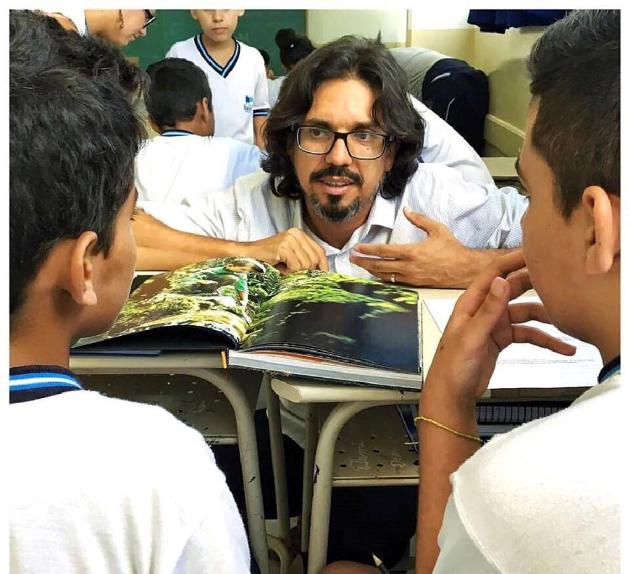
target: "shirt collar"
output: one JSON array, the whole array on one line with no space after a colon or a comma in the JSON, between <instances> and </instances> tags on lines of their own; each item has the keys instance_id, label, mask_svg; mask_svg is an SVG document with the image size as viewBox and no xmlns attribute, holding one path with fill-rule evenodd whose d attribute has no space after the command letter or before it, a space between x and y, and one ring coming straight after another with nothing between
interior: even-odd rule
<instances>
[{"instance_id":1,"label":"shirt collar","mask_svg":"<svg viewBox=\"0 0 630 574\"><path fill-rule=\"evenodd\" d=\"M598 384L603 382L610 377L620 371L620 355L619 355L605 365L603 367L600 372L598 376Z\"/></svg>"},{"instance_id":2,"label":"shirt collar","mask_svg":"<svg viewBox=\"0 0 630 574\"><path fill-rule=\"evenodd\" d=\"M304 230L310 238L311 238L322 247L327 255L332 255L352 248L363 241L369 235L372 228L377 227L393 230L396 217L396 200L383 198L379 191L376 196L366 222L360 227L354 231L347 244L343 248L338 249L330 245L320 238L309 228L304 219L302 211L302 201L297 201L291 202L291 217L293 226Z\"/></svg>"}]
</instances>

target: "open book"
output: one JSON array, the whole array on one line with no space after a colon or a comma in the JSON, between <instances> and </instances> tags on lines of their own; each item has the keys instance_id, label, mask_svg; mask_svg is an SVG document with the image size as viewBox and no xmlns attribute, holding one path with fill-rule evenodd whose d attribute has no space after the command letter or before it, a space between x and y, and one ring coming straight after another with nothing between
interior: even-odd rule
<instances>
[{"instance_id":1,"label":"open book","mask_svg":"<svg viewBox=\"0 0 630 574\"><path fill-rule=\"evenodd\" d=\"M273 267L250 258L221 258L185 267L149 278L134 291L113 326L105 334L80 340L74 346L73 353L154 354L170 351L226 351L229 365L263 370L360 382L377 382L388 379L409 379L417 389L420 385L418 295L414 290L370 280L317 271L309 271L283 276Z\"/></svg>"}]
</instances>

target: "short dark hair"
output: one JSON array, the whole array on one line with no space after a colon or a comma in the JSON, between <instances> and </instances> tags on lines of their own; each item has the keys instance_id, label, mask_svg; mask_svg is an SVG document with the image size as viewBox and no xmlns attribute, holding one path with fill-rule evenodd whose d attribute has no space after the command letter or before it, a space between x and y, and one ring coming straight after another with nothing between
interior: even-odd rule
<instances>
[{"instance_id":1,"label":"short dark hair","mask_svg":"<svg viewBox=\"0 0 630 574\"><path fill-rule=\"evenodd\" d=\"M265 67L268 67L270 63L270 56L268 52L264 49L260 48L258 48L258 50L261 55L262 56Z\"/></svg>"},{"instance_id":2,"label":"short dark hair","mask_svg":"<svg viewBox=\"0 0 630 574\"><path fill-rule=\"evenodd\" d=\"M279 29L275 37L275 42L279 49L281 63L289 70L298 63L316 49L307 37L298 34L291 28Z\"/></svg>"},{"instance_id":3,"label":"short dark hair","mask_svg":"<svg viewBox=\"0 0 630 574\"><path fill-rule=\"evenodd\" d=\"M212 96L206 74L197 66L188 60L179 58L167 58L150 65L147 69L149 84L145 92L145 104L150 117L160 129L173 126L179 121L187 121L192 120L195 114L197 105L204 97L208 99L209 108L212 109Z\"/></svg>"},{"instance_id":4,"label":"short dark hair","mask_svg":"<svg viewBox=\"0 0 630 574\"><path fill-rule=\"evenodd\" d=\"M372 116L377 125L394 138L397 151L392 169L385 175L381 191L383 197L390 198L401 194L410 178L416 171L424 137L424 122L414 108L407 94L407 77L388 50L380 42L353 36L345 36L318 49L298 64L286 78L281 89L281 96L271 112L265 128L265 133L268 156L262 163L263 169L270 174L271 189L275 195L296 198L300 197L300 188L289 153L289 148L295 144L295 129L304 119L312 104L314 93L323 82L333 79L357 78L369 85L376 97L372 112ZM275 177L281 177L282 181L276 186Z\"/></svg>"},{"instance_id":5,"label":"short dark hair","mask_svg":"<svg viewBox=\"0 0 630 574\"><path fill-rule=\"evenodd\" d=\"M134 159L144 134L142 127L118 81L102 77L94 79L79 64L75 69L57 59L35 54L57 50L55 43L45 34L40 34L41 45L23 44L28 35L20 33L18 27L10 40L10 313L13 318L23 303L28 286L55 245L64 239L77 237L86 230L93 230L98 237L95 249L107 255L113 241L116 217L132 189L134 173ZM23 56L30 51L32 59Z\"/></svg>"},{"instance_id":6,"label":"short dark hair","mask_svg":"<svg viewBox=\"0 0 630 574\"><path fill-rule=\"evenodd\" d=\"M532 132L532 145L553 171L556 187L555 201L564 217L568 218L580 202L584 189L590 185L599 185L611 194L620 195L620 15L618 10L576 10L547 29L534 45L528 63L531 79L530 88L533 96L539 100L538 112Z\"/></svg>"},{"instance_id":7,"label":"short dark hair","mask_svg":"<svg viewBox=\"0 0 630 574\"><path fill-rule=\"evenodd\" d=\"M39 65L50 66L56 62L66 64L70 67L81 71L86 75L92 77L104 77L118 82L130 99L142 91L146 82L144 72L125 57L121 50L107 41L91 36L82 36L73 31L64 29L55 18L27 10L10 10L10 37L14 45L12 56L13 61L23 58L39 60ZM47 49L40 49L44 45Z\"/></svg>"}]
</instances>

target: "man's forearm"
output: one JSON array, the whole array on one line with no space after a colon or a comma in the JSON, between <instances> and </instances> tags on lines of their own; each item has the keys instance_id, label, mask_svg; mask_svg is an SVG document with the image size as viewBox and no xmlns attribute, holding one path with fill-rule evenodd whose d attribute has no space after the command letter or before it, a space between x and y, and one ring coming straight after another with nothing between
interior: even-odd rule
<instances>
[{"instance_id":1,"label":"man's forearm","mask_svg":"<svg viewBox=\"0 0 630 574\"><path fill-rule=\"evenodd\" d=\"M144 212L140 212L136 216L132 226L138 247L138 258L136 267L140 270L168 270L212 258L231 256L248 256L248 244L234 241L229 241L175 230Z\"/></svg>"},{"instance_id":2,"label":"man's forearm","mask_svg":"<svg viewBox=\"0 0 630 574\"><path fill-rule=\"evenodd\" d=\"M439 552L437 540L442 523L447 500L451 493L449 477L460 465L477 451L480 445L471 439L460 437L425 421L420 421L418 427L420 458L419 470L420 474L419 503L416 543L416 573L421 574L429 574L433 571ZM476 436L478 432L474 405L457 407L452 401L435 396L429 391L421 398L419 410L421 415L428 417L460 432Z\"/></svg>"}]
</instances>

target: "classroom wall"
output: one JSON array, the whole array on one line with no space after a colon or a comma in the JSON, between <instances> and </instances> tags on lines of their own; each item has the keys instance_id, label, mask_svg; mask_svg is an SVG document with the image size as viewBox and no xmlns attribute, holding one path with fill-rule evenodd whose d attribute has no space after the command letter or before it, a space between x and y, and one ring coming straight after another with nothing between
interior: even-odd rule
<instances>
[{"instance_id":1,"label":"classroom wall","mask_svg":"<svg viewBox=\"0 0 630 574\"><path fill-rule=\"evenodd\" d=\"M381 40L387 47L396 47L405 46L406 36L406 21L407 17L406 10L400 9L396 10L307 10L307 34L315 46L319 46L347 34L354 34L376 39L379 32L381 33Z\"/></svg>"},{"instance_id":2,"label":"classroom wall","mask_svg":"<svg viewBox=\"0 0 630 574\"><path fill-rule=\"evenodd\" d=\"M186 39L201 32L197 22L191 16L189 10L169 10L163 9L157 11L157 19L150 27L146 36L135 41L124 49L124 53L129 57L136 60L143 69L150 64L163 58L172 44L178 41ZM273 40L278 29L290 27L300 34L306 34L306 10L246 10L244 15L240 19L235 35L237 39L257 48L263 48L270 54L272 67L278 76L282 73L278 49Z\"/></svg>"}]
</instances>

